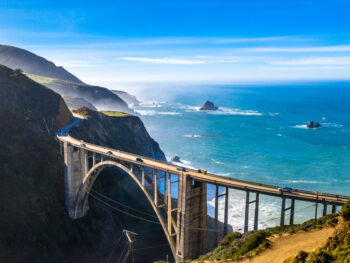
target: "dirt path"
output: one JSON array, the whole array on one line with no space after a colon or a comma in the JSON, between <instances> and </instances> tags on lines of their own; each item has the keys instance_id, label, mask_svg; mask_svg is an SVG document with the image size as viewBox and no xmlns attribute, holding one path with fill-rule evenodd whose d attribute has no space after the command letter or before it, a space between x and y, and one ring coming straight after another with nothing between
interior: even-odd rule
<instances>
[{"instance_id":1,"label":"dirt path","mask_svg":"<svg viewBox=\"0 0 350 263\"><path fill-rule=\"evenodd\" d=\"M335 229L326 227L320 230L314 230L307 232L299 232L291 235L287 235L280 237L274 237L270 239L271 243L270 247L253 257L249 259L245 259L238 262L243 263L280 263L289 257L297 255L298 252L302 250L307 251L312 251L319 247L334 233Z\"/></svg>"}]
</instances>

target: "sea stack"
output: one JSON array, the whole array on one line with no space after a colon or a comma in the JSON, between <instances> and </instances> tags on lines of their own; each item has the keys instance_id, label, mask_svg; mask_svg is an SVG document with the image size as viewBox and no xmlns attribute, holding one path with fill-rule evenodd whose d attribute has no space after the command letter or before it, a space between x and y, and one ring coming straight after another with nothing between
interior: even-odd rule
<instances>
[{"instance_id":1,"label":"sea stack","mask_svg":"<svg viewBox=\"0 0 350 263\"><path fill-rule=\"evenodd\" d=\"M175 155L172 159L171 157L171 162L176 162L181 163L180 157Z\"/></svg>"},{"instance_id":2,"label":"sea stack","mask_svg":"<svg viewBox=\"0 0 350 263\"><path fill-rule=\"evenodd\" d=\"M309 121L307 125L307 128L313 129L314 128L318 128L322 127L321 124L315 121Z\"/></svg>"},{"instance_id":3,"label":"sea stack","mask_svg":"<svg viewBox=\"0 0 350 263\"><path fill-rule=\"evenodd\" d=\"M213 111L218 110L218 107L214 105L214 103L208 100L204 103L204 105L199 109L202 110L208 110Z\"/></svg>"}]
</instances>

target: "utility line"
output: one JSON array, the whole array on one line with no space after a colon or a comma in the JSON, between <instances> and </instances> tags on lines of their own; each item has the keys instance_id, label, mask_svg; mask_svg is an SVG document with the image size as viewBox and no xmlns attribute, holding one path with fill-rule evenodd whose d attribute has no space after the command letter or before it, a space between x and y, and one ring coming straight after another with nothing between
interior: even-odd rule
<instances>
[{"instance_id":1,"label":"utility line","mask_svg":"<svg viewBox=\"0 0 350 263\"><path fill-rule=\"evenodd\" d=\"M101 196L102 197L106 198L108 200L117 204L128 208L142 214L152 217L157 218L157 217L153 215L146 212L144 212L135 208L131 207L117 201L116 201L109 197L91 188L88 189L91 191L92 191L97 194Z\"/></svg>"},{"instance_id":2,"label":"utility line","mask_svg":"<svg viewBox=\"0 0 350 263\"><path fill-rule=\"evenodd\" d=\"M124 252L128 246L127 242L126 245L124 247L124 249L123 249L121 254L117 262L121 262L122 257L124 253Z\"/></svg>"},{"instance_id":3,"label":"utility line","mask_svg":"<svg viewBox=\"0 0 350 263\"><path fill-rule=\"evenodd\" d=\"M122 237L124 236L123 233L122 233L119 238L118 240L113 247L113 248L109 256L106 261L106 263L108 263L110 260L112 256L114 251L119 243Z\"/></svg>"},{"instance_id":4,"label":"utility line","mask_svg":"<svg viewBox=\"0 0 350 263\"><path fill-rule=\"evenodd\" d=\"M109 207L117 211L125 214L138 219L148 222L156 224L161 224L158 222L154 221L138 216L131 214L125 211L119 209L113 206L108 203L107 203L94 195L95 194L90 193L89 195L91 196L95 199L99 201Z\"/></svg>"}]
</instances>

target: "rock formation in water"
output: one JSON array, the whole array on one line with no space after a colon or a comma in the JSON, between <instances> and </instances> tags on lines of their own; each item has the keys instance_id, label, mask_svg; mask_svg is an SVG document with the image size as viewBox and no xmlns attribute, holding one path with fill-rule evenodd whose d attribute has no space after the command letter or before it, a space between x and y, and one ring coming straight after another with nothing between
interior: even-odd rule
<instances>
[{"instance_id":1,"label":"rock formation in water","mask_svg":"<svg viewBox=\"0 0 350 263\"><path fill-rule=\"evenodd\" d=\"M307 128L312 128L310 129L314 128L318 128L322 127L321 124L315 121L309 121L307 125Z\"/></svg>"},{"instance_id":2,"label":"rock formation in water","mask_svg":"<svg viewBox=\"0 0 350 263\"><path fill-rule=\"evenodd\" d=\"M171 158L171 162L176 162L181 163L180 157L176 155L175 156Z\"/></svg>"},{"instance_id":3,"label":"rock formation in water","mask_svg":"<svg viewBox=\"0 0 350 263\"><path fill-rule=\"evenodd\" d=\"M200 109L200 110L204 110L213 111L218 110L218 107L214 105L214 103L208 100L204 103L204 104Z\"/></svg>"}]
</instances>

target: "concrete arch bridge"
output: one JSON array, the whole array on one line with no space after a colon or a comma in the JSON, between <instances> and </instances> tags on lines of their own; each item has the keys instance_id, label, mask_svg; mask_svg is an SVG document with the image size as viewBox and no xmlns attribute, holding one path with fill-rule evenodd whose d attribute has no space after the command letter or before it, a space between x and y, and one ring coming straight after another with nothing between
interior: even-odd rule
<instances>
[{"instance_id":1,"label":"concrete arch bridge","mask_svg":"<svg viewBox=\"0 0 350 263\"><path fill-rule=\"evenodd\" d=\"M245 204L244 227L244 231L248 231L249 225L249 207L254 204L254 220L253 229L258 229L259 213L259 199L262 194L281 198L280 224L285 225L286 211L290 210L289 223L293 225L295 210L295 200L306 201L323 205L323 215L336 211L336 207L340 206L350 199L350 196L336 195L295 189L291 192L280 191L276 186L235 179L208 173L202 170L182 169L175 165L105 147L92 144L78 140L66 134L57 136L61 146L61 150L64 155L66 196L66 207L70 217L74 219L82 217L89 211L88 197L91 187L102 170L108 166L115 166L129 174L143 192L153 208L165 233L174 257L177 262L184 260L196 258L206 252L207 232L202 230L207 228L207 184L215 185L215 215L216 239L219 240L218 207L219 199L224 197L224 222L222 234L227 234L228 228L228 197L229 189L243 190L246 194ZM286 208L287 200L290 205Z\"/></svg>"}]
</instances>

